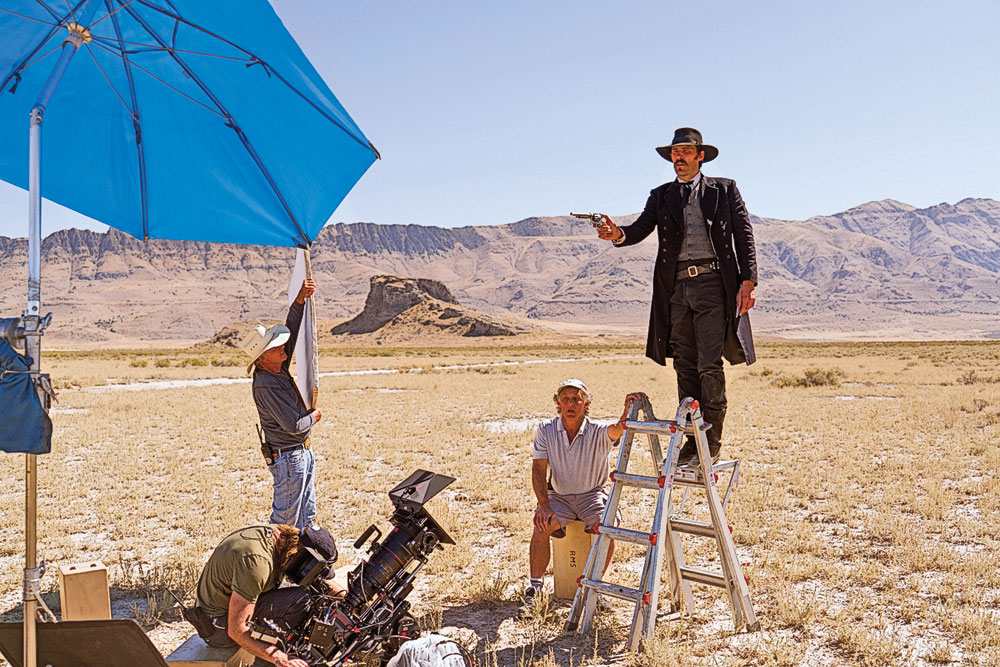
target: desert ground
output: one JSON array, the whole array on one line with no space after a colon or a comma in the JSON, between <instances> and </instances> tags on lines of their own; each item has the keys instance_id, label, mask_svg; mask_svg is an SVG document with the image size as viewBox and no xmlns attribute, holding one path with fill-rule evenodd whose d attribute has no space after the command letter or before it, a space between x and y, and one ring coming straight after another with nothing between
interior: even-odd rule
<instances>
[{"instance_id":1,"label":"desert ground","mask_svg":"<svg viewBox=\"0 0 1000 667\"><path fill-rule=\"evenodd\" d=\"M371 523L388 526L388 490L419 467L458 479L427 507L451 532L458 544L433 555L410 599L423 627L458 638L487 667L610 665L661 667L673 665L1000 665L1000 570L996 562L1000 525L1000 343L766 343L759 346L757 365L727 368L729 407L724 455L742 460L742 475L726 509L762 630L736 633L723 591L694 585L695 605L686 616L661 612L655 638L638 654L624 652L632 607L614 600L586 636L562 632L570 601L556 599L519 619L534 501L528 476L534 424L554 414L551 394L561 378L583 377L593 392L592 418L617 419L627 391L647 392L659 418L672 417L677 405L672 371L643 358L641 345L594 337L589 342L421 347L325 347L321 357L320 405L325 417L312 436L318 459L319 521L338 538L342 566L359 562L352 542ZM210 550L228 531L268 519L271 484L256 443L255 412L239 351L175 350L47 352L43 364L61 393L53 411L53 453L39 458L39 553L51 566L44 580L45 600L58 612L57 565L99 558L110 566L114 616L135 618L165 655L191 634L165 590L190 591ZM19 619L23 537L23 457L3 455L0 466L0 613L4 620ZM620 547L607 579L635 587L644 551ZM625 526L648 529L653 503L624 497ZM689 561L709 566L715 551L707 541L691 538L685 545ZM638 447L632 461L649 466Z\"/></svg>"}]
</instances>

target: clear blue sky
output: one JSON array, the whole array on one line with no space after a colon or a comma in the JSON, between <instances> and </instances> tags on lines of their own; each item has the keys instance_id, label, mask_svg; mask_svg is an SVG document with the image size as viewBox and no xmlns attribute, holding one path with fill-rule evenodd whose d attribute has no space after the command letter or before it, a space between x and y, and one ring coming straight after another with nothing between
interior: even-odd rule
<instances>
[{"instance_id":1,"label":"clear blue sky","mask_svg":"<svg viewBox=\"0 0 1000 667\"><path fill-rule=\"evenodd\" d=\"M674 175L652 148L668 142L676 126L697 126L721 154L704 172L735 178L752 213L791 220L838 212L870 200L893 198L921 207L973 197L1000 199L1000 49L995 45L1000 3L990 0L937 3L917 0L825 3L796 1L718 2L512 0L507 2L271 0L283 22L384 158L374 164L331 220L452 226L506 223L534 215L564 215L572 209L624 214L640 210L650 189ZM26 193L0 183L0 236L26 236ZM68 226L104 228L47 202L43 234Z\"/></svg>"}]
</instances>

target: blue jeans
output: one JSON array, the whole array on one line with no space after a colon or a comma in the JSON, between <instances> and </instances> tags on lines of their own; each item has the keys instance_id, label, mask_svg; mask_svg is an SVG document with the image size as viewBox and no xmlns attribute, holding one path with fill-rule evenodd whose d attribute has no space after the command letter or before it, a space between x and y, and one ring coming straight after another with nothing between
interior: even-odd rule
<instances>
[{"instance_id":1,"label":"blue jeans","mask_svg":"<svg viewBox=\"0 0 1000 667\"><path fill-rule=\"evenodd\" d=\"M270 524L285 524L300 528L312 525L316 512L314 481L315 458L311 450L301 449L278 454L274 463L268 466L273 478L273 496L272 513L270 519Z\"/></svg>"}]
</instances>

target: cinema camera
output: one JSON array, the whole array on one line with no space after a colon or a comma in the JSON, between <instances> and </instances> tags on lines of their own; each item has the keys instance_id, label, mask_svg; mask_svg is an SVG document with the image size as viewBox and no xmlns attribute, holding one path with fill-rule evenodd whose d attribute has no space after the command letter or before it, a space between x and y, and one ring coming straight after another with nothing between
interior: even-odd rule
<instances>
[{"instance_id":1,"label":"cinema camera","mask_svg":"<svg viewBox=\"0 0 1000 667\"><path fill-rule=\"evenodd\" d=\"M345 597L333 596L325 580L332 566L314 549L303 548L290 564L285 575L289 580L308 591L307 611L302 620L286 631L264 618L254 622L251 636L280 646L285 652L308 661L311 665L338 666L350 658L366 660L377 657L384 664L396 653L403 642L419 637L419 630L405 599L412 590L415 575L427 561L429 554L443 544L455 544L452 539L424 508L424 504L452 482L454 478L418 470L388 493L395 510L390 519L393 529L380 543L382 533L373 523L353 544L358 550L375 534L368 549L370 557L348 574L348 585Z\"/></svg>"}]
</instances>

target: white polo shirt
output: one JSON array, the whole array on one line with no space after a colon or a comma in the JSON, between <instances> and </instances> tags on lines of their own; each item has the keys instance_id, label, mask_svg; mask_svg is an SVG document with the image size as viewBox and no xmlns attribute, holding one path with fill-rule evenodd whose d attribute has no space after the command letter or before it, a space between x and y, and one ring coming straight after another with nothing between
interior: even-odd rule
<instances>
[{"instance_id":1,"label":"white polo shirt","mask_svg":"<svg viewBox=\"0 0 1000 667\"><path fill-rule=\"evenodd\" d=\"M598 425L585 417L579 432L570 444L562 419L558 416L539 424L533 446L532 459L547 459L552 473L551 481L554 492L559 495L567 495L585 493L604 486L609 474L608 455L615 442L608 437L608 425Z\"/></svg>"}]
</instances>

